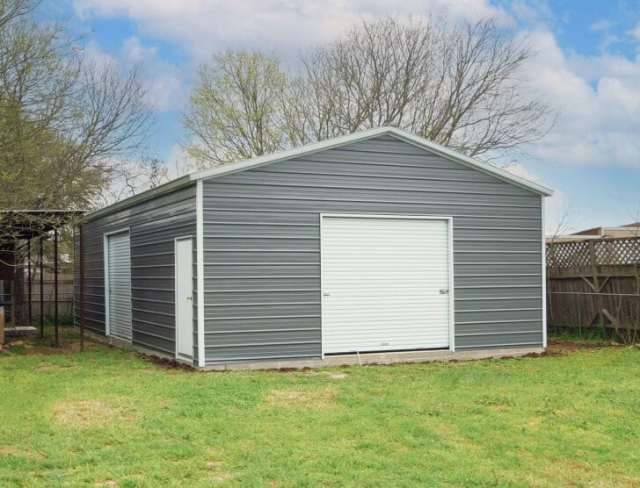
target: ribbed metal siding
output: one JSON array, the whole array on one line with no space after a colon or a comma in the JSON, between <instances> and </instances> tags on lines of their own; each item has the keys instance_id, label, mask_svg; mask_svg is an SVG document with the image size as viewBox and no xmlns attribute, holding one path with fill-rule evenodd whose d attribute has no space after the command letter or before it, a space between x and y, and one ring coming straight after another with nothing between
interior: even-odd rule
<instances>
[{"instance_id":1,"label":"ribbed metal siding","mask_svg":"<svg viewBox=\"0 0 640 488\"><path fill-rule=\"evenodd\" d=\"M131 267L129 231L107 236L107 272L109 327L109 334L129 341L132 339L131 310Z\"/></svg>"},{"instance_id":2,"label":"ribbed metal siding","mask_svg":"<svg viewBox=\"0 0 640 488\"><path fill-rule=\"evenodd\" d=\"M143 347L173 355L175 351L174 238L185 236L195 236L195 184L188 187L89 222L84 227L86 324L88 329L101 334L105 333L104 265L103 256L104 234L130 227L131 251L132 315L132 342ZM78 319L78 289L76 280L76 322ZM194 316L196 318L197 298L194 294ZM195 252L196 242L194 238L194 278L196 274L195 265ZM197 357L197 345L194 349L194 357ZM194 326L194 335L198 329Z\"/></svg>"},{"instance_id":3,"label":"ribbed metal siding","mask_svg":"<svg viewBox=\"0 0 640 488\"><path fill-rule=\"evenodd\" d=\"M206 358L209 363L237 360L319 356L321 352L320 319L320 265L319 216L320 212L453 216L456 342L456 349L497 346L542 345L541 221L541 196L461 165L389 136L383 137L205 181L204 185L205 325Z\"/></svg>"}]
</instances>

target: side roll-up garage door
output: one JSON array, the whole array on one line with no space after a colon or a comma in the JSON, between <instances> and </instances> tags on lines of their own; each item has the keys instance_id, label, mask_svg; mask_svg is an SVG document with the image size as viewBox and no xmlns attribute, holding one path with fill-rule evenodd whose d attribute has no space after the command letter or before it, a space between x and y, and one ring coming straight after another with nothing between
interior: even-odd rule
<instances>
[{"instance_id":1,"label":"side roll-up garage door","mask_svg":"<svg viewBox=\"0 0 640 488\"><path fill-rule=\"evenodd\" d=\"M321 243L322 289L322 332L323 354L352 352L447 348L450 343L450 306L449 219L328 216L322 217Z\"/></svg>"},{"instance_id":2,"label":"side roll-up garage door","mask_svg":"<svg viewBox=\"0 0 640 488\"><path fill-rule=\"evenodd\" d=\"M131 300L131 270L130 247L130 237L128 232L115 233L106 237L106 281L107 291L108 331L109 335L130 341L132 337Z\"/></svg>"}]
</instances>

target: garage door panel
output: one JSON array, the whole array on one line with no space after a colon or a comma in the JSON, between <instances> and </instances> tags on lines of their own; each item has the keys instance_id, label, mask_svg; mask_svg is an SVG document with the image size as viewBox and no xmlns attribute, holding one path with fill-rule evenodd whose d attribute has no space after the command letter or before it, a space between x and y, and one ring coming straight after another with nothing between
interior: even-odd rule
<instances>
[{"instance_id":1,"label":"garage door panel","mask_svg":"<svg viewBox=\"0 0 640 488\"><path fill-rule=\"evenodd\" d=\"M130 341L132 337L132 325L131 316L132 312L131 297L131 271L130 238L128 231L107 236L106 248L107 256L107 271L108 305L109 334Z\"/></svg>"},{"instance_id":2,"label":"garage door panel","mask_svg":"<svg viewBox=\"0 0 640 488\"><path fill-rule=\"evenodd\" d=\"M324 216L323 220L322 239L323 353L431 348L449 347L449 296L444 290L449 289L449 237L448 220L405 218L334 217Z\"/></svg>"}]
</instances>

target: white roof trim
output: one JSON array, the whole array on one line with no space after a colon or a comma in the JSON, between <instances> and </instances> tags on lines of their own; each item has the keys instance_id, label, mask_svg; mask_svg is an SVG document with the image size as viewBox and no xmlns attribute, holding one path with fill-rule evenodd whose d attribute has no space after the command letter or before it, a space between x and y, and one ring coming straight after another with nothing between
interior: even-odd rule
<instances>
[{"instance_id":1,"label":"white roof trim","mask_svg":"<svg viewBox=\"0 0 640 488\"><path fill-rule=\"evenodd\" d=\"M106 207L94 211L86 215L87 221L113 213L189 185L198 180L218 177L269 164L287 160L342 146L356 142L360 142L383 135L391 135L406 142L461 164L494 176L499 179L541 195L548 196L553 195L553 190L494 166L478 161L440 145L393 127L380 127L326 140L289 150L266 155L247 160L225 164L206 170L196 172L189 174Z\"/></svg>"},{"instance_id":2,"label":"white roof trim","mask_svg":"<svg viewBox=\"0 0 640 488\"><path fill-rule=\"evenodd\" d=\"M102 217L147 201L153 198L176 190L189 185L193 185L188 175L185 175L156 187L124 199L105 207L93 211L85 215L85 221L91 221L97 218Z\"/></svg>"},{"instance_id":3,"label":"white roof trim","mask_svg":"<svg viewBox=\"0 0 640 488\"><path fill-rule=\"evenodd\" d=\"M192 180L214 178L277 162L304 156L321 151L339 147L356 142L360 142L383 135L392 135L404 141L451 160L494 176L502 180L544 196L551 196L554 192L547 187L518 176L500 168L478 161L440 145L393 127L380 127L326 140L289 150L266 155L242 161L221 165L214 168L193 173L189 175Z\"/></svg>"}]
</instances>

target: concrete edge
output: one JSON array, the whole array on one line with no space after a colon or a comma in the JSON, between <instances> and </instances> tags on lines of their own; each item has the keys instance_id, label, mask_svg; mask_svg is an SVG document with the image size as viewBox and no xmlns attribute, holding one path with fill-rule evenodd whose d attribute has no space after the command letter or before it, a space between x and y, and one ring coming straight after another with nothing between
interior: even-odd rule
<instances>
[{"instance_id":1,"label":"concrete edge","mask_svg":"<svg viewBox=\"0 0 640 488\"><path fill-rule=\"evenodd\" d=\"M414 351L404 352L367 353L359 354L343 354L325 357L325 359L303 359L225 363L210 365L198 369L205 371L264 370L321 368L341 366L368 365L385 365L411 363L466 361L518 357L543 354L546 350L542 347L513 347L515 348L483 349L455 352L444 350Z\"/></svg>"},{"instance_id":2,"label":"concrete edge","mask_svg":"<svg viewBox=\"0 0 640 488\"><path fill-rule=\"evenodd\" d=\"M171 355L150 349L116 338L85 330L86 337L99 343L126 349L184 366L190 367L196 371L240 371L263 370L291 370L314 369L343 366L370 365L383 365L438 362L467 361L520 357L545 353L546 349L542 347L521 347L482 349L452 352L448 350L433 350L394 352L368 353L357 354L353 353L328 356L323 359L288 359L253 361L214 364L203 367L198 367L191 363L177 360Z\"/></svg>"}]
</instances>

